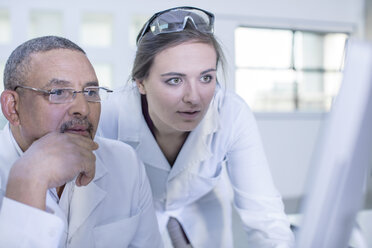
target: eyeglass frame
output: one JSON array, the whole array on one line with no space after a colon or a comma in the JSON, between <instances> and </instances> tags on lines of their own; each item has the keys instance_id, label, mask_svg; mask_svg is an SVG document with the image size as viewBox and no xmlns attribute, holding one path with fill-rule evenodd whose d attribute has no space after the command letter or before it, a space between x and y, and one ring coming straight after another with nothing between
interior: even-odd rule
<instances>
[{"instance_id":1,"label":"eyeglass frame","mask_svg":"<svg viewBox=\"0 0 372 248\"><path fill-rule=\"evenodd\" d=\"M188 6L180 6L182 7L177 7L161 11L154 14L146 23L142 31L137 37L136 42L137 46L144 36L148 31L149 30L151 30L150 26L153 21L158 17L163 14L169 12L173 10L181 9L192 10L197 10L202 12L206 14L210 17L210 22L212 26L212 30L210 33L213 33L213 29L214 21L215 18L213 13L207 11L199 8ZM197 26L191 16L185 16L188 20L192 20L193 24L198 30ZM178 31L173 31L176 32L180 32ZM166 33L170 33L172 32L168 32ZM184 26L183 29L185 28Z\"/></svg>"},{"instance_id":2,"label":"eyeglass frame","mask_svg":"<svg viewBox=\"0 0 372 248\"><path fill-rule=\"evenodd\" d=\"M87 93L86 88L93 88L101 90L105 90L107 93L111 93L114 91L105 87L97 86L88 86L86 87L82 90L78 91L73 88L57 88L50 90L46 90L38 88L31 87L23 85L16 85L13 89L13 91L15 91L19 88L27 89L31 90L35 92L38 92L46 94L49 96L48 101L51 103L56 104L60 104L74 102L72 101L76 98L76 94L78 93L82 93L87 101L90 102L100 102L103 100L94 101L86 99L84 93ZM56 93L57 90L73 90L72 92L72 96L70 100L63 102L57 102L51 101L51 96Z\"/></svg>"}]
</instances>

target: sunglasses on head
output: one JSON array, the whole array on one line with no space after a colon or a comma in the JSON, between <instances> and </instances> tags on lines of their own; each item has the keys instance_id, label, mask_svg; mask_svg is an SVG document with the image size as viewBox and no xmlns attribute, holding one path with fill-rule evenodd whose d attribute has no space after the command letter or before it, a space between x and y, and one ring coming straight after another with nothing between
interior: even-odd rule
<instances>
[{"instance_id":1,"label":"sunglasses on head","mask_svg":"<svg viewBox=\"0 0 372 248\"><path fill-rule=\"evenodd\" d=\"M168 33L179 32L184 30L188 22L192 24L198 31L205 33L213 33L214 18L213 14L207 11L198 8L185 6L183 7L178 7L165 10L154 14L146 23L143 28L141 33L137 37L137 41L136 39L137 46L145 34L150 31L155 35L164 33Z\"/></svg>"}]
</instances>

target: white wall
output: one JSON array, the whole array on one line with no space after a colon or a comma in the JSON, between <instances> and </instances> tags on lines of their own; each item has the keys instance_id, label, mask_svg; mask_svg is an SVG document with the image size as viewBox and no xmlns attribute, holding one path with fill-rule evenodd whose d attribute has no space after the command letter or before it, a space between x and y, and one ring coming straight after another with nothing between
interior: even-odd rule
<instances>
[{"instance_id":1,"label":"white wall","mask_svg":"<svg viewBox=\"0 0 372 248\"><path fill-rule=\"evenodd\" d=\"M300 196L303 192L304 184L307 178L307 172L310 165L314 147L315 147L323 121L326 116L325 114L312 114L308 113L304 114L298 113L296 114L256 114L256 116L263 141L265 150L268 156L268 159L275 182L280 192L287 198L294 198Z\"/></svg>"}]
</instances>

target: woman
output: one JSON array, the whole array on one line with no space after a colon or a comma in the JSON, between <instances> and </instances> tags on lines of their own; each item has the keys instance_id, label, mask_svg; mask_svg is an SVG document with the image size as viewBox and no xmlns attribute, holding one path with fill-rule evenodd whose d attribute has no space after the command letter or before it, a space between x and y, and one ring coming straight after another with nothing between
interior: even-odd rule
<instances>
[{"instance_id":1,"label":"woman","mask_svg":"<svg viewBox=\"0 0 372 248\"><path fill-rule=\"evenodd\" d=\"M232 247L230 183L234 193L234 204L240 216L253 247L290 247L294 241L284 212L280 195L274 187L253 115L244 101L235 94L222 88L216 78L217 69L223 58L221 49L213 34L214 15L201 9L189 7L179 7L157 13L145 24L137 38L138 48L132 71L132 80L136 83L118 90L103 106L100 125L100 134L107 137L118 139L131 145L135 149L145 165L152 189L160 229L165 235L169 234L174 247ZM226 170L230 180L226 180L222 175Z\"/></svg>"}]
</instances>

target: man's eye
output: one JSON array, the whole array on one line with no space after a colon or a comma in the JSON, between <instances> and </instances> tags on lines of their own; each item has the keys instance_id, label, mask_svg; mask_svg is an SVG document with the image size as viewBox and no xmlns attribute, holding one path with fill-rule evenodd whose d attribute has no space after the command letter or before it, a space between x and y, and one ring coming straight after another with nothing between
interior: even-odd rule
<instances>
[{"instance_id":1,"label":"man's eye","mask_svg":"<svg viewBox=\"0 0 372 248\"><path fill-rule=\"evenodd\" d=\"M98 96L99 94L99 90L97 89L88 89L87 91L86 89L86 94L89 96Z\"/></svg>"},{"instance_id":2,"label":"man's eye","mask_svg":"<svg viewBox=\"0 0 372 248\"><path fill-rule=\"evenodd\" d=\"M66 94L66 90L64 89L55 89L50 92L58 96L65 95Z\"/></svg>"}]
</instances>

